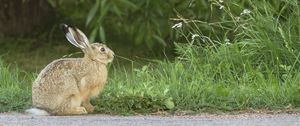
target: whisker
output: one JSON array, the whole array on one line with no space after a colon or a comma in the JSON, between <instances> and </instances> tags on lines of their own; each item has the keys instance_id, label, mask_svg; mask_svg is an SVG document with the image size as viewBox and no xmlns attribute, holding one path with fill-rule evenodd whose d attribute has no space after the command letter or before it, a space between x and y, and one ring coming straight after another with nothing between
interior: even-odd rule
<instances>
[{"instance_id":1,"label":"whisker","mask_svg":"<svg viewBox=\"0 0 300 126\"><path fill-rule=\"evenodd\" d=\"M141 64L135 61L125 57L118 55L115 54L116 57L126 60L131 62L136 63L140 65L141 65Z\"/></svg>"}]
</instances>

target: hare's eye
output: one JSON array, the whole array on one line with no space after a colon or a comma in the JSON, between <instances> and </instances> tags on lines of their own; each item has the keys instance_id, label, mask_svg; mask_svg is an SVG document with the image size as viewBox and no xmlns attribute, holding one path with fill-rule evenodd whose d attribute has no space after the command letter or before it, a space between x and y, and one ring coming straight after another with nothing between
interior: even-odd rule
<instances>
[{"instance_id":1,"label":"hare's eye","mask_svg":"<svg viewBox=\"0 0 300 126\"><path fill-rule=\"evenodd\" d=\"M100 50L102 52L106 51L104 50L106 49L102 47Z\"/></svg>"}]
</instances>

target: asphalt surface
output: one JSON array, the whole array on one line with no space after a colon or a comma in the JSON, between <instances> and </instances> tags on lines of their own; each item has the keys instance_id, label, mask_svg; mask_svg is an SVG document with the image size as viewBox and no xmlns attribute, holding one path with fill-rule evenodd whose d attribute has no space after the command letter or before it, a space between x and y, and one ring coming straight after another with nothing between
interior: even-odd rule
<instances>
[{"instance_id":1,"label":"asphalt surface","mask_svg":"<svg viewBox=\"0 0 300 126\"><path fill-rule=\"evenodd\" d=\"M300 126L300 114L249 114L227 115L212 115L206 114L194 116L120 116L98 115L72 116L34 116L22 114L0 114L0 126L68 126L130 126Z\"/></svg>"}]
</instances>

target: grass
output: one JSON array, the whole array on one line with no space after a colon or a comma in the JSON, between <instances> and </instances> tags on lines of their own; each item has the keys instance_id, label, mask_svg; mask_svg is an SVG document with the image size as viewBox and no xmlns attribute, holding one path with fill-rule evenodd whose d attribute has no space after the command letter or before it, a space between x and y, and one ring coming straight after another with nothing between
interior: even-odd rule
<instances>
[{"instance_id":1,"label":"grass","mask_svg":"<svg viewBox=\"0 0 300 126\"><path fill-rule=\"evenodd\" d=\"M5 65L1 60L0 63L0 112L17 111L23 111L24 109L29 107L31 103L31 88L30 81L33 80L33 76L29 73L23 72L16 68L17 69L10 69L10 67Z\"/></svg>"},{"instance_id":2,"label":"grass","mask_svg":"<svg viewBox=\"0 0 300 126\"><path fill-rule=\"evenodd\" d=\"M264 73L259 69L254 68L250 66L245 66L245 73L238 75L234 72L228 72L229 68L222 70L221 65L219 68L215 68L212 64L206 64L194 62L177 60L173 62L161 61L130 72L118 72L118 69L112 72L111 78L108 85L98 99L95 99L94 104L98 104L96 111L99 112L117 113L136 112L141 113L148 112L167 111L171 112L176 111L182 111L191 110L196 112L203 111L215 110L228 111L250 109L268 109L272 110L277 109L282 109L288 106L292 105L293 108L299 106L299 100L300 90L299 86L300 74L298 73L293 76L285 80L280 80L271 72Z\"/></svg>"},{"instance_id":3,"label":"grass","mask_svg":"<svg viewBox=\"0 0 300 126\"><path fill-rule=\"evenodd\" d=\"M133 65L124 67L123 63L119 63L117 59L110 67L110 74L107 86L98 98L91 100L96 107L96 113L110 113L114 114L139 113L150 113L162 111L174 112L179 111L198 111L214 110L229 111L249 109L283 109L287 107L292 108L296 108L300 106L300 74L299 70L300 66L300 47L299 40L300 30L299 19L300 11L298 0L293 0L289 1L280 1L274 3L266 1L259 1L259 7L249 1L243 4L233 2L231 3L222 3L214 0L212 6L225 6L220 14L220 21L206 23L202 21L181 19L184 26L173 29L178 38L175 47L178 57L173 60L151 60L145 65L137 65L132 61ZM1 86L0 105L1 111L20 110L24 110L30 104L30 83L34 77L29 73L25 73L25 78L19 76L24 73L17 69L10 69L1 62ZM246 5L251 12L241 15L230 12L233 6L242 12ZM60 55L56 50L53 54L48 54L45 56L38 56L46 59L50 55ZM33 51L33 55L40 51ZM212 32L207 33L207 29ZM25 59L21 57L17 60ZM4 55L3 59L7 61ZM28 60L22 63L30 62ZM46 48L43 50L50 50Z\"/></svg>"}]
</instances>

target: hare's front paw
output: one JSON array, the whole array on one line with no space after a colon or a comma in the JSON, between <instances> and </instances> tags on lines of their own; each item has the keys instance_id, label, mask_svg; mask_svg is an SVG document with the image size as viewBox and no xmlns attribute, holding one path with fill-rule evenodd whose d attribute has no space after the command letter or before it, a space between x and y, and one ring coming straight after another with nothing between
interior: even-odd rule
<instances>
[{"instance_id":1,"label":"hare's front paw","mask_svg":"<svg viewBox=\"0 0 300 126\"><path fill-rule=\"evenodd\" d=\"M83 107L76 107L75 110L75 114L88 114L87 110Z\"/></svg>"},{"instance_id":2,"label":"hare's front paw","mask_svg":"<svg viewBox=\"0 0 300 126\"><path fill-rule=\"evenodd\" d=\"M92 113L94 110L94 106L88 102L89 103L84 103L82 106L86 109L88 113Z\"/></svg>"},{"instance_id":3,"label":"hare's front paw","mask_svg":"<svg viewBox=\"0 0 300 126\"><path fill-rule=\"evenodd\" d=\"M91 105L89 105L85 107L88 113L92 113L94 111L94 107Z\"/></svg>"}]
</instances>

